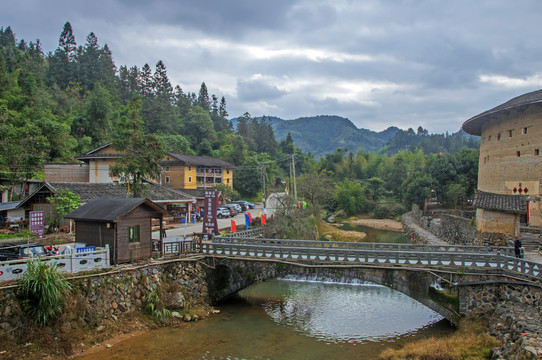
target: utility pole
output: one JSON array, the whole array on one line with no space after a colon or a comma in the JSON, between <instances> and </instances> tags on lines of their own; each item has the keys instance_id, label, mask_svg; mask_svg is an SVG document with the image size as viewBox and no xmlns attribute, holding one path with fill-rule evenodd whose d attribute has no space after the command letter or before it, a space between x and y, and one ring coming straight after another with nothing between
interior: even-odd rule
<instances>
[{"instance_id":1,"label":"utility pole","mask_svg":"<svg viewBox=\"0 0 542 360\"><path fill-rule=\"evenodd\" d=\"M293 181L294 193L294 197L296 205L297 207L297 197L296 180L295 162L295 160L294 162L295 154L291 154L292 163L293 173Z\"/></svg>"},{"instance_id":2,"label":"utility pole","mask_svg":"<svg viewBox=\"0 0 542 360\"><path fill-rule=\"evenodd\" d=\"M266 190L265 173L265 169L268 165L263 164L265 163L259 163L260 165L261 172L262 176L263 194L262 193L263 201L263 207L265 210L266 206Z\"/></svg>"}]
</instances>

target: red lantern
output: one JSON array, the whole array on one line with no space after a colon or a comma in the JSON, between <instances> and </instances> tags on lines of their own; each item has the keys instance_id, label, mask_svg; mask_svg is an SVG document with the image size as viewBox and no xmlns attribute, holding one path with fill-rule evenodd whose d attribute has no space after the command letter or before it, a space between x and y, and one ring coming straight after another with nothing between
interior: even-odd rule
<instances>
[{"instance_id":1,"label":"red lantern","mask_svg":"<svg viewBox=\"0 0 542 360\"><path fill-rule=\"evenodd\" d=\"M517 188L515 186L513 189L514 194L515 193L517 192Z\"/></svg>"},{"instance_id":2,"label":"red lantern","mask_svg":"<svg viewBox=\"0 0 542 360\"><path fill-rule=\"evenodd\" d=\"M521 186L518 190L520 194L524 191L522 189Z\"/></svg>"},{"instance_id":3,"label":"red lantern","mask_svg":"<svg viewBox=\"0 0 542 360\"><path fill-rule=\"evenodd\" d=\"M526 193L527 195L528 190L526 187L524 190L525 195Z\"/></svg>"}]
</instances>

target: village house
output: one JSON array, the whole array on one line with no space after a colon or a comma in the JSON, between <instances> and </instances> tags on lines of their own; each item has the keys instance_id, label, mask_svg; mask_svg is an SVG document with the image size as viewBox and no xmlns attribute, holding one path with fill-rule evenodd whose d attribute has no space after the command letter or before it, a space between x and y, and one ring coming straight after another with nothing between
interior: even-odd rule
<instances>
[{"instance_id":1,"label":"village house","mask_svg":"<svg viewBox=\"0 0 542 360\"><path fill-rule=\"evenodd\" d=\"M160 163L162 167L162 184L177 189L206 189L211 188L216 184L224 184L233 188L233 171L236 167L229 163L219 159L190 155L186 155L168 152L166 156Z\"/></svg>"},{"instance_id":2,"label":"village house","mask_svg":"<svg viewBox=\"0 0 542 360\"><path fill-rule=\"evenodd\" d=\"M236 166L219 159L168 152L160 162L162 169L160 179L155 179L156 182L174 189L207 189L216 184L223 184L233 187L233 171ZM101 183L119 183L118 179L110 175L110 169L118 159L123 156L123 151L118 151L110 143L75 157L81 162L70 164L44 164L44 177L46 181L55 182L78 182Z\"/></svg>"},{"instance_id":3,"label":"village house","mask_svg":"<svg viewBox=\"0 0 542 360\"><path fill-rule=\"evenodd\" d=\"M47 199L54 196L61 189L66 189L77 195L81 198L81 205L98 198L127 198L127 188L124 184L110 183L93 183L71 182L42 182L41 186L38 188L24 200L11 204L8 215L12 214L16 214L24 219L28 219L28 216L31 211L43 211L46 219L52 210L52 206ZM163 217L168 221L176 221L176 218L186 215L192 204L195 203L195 198L181 191L179 191L151 182L146 182L144 186L144 196L168 211L171 214Z\"/></svg>"},{"instance_id":4,"label":"village house","mask_svg":"<svg viewBox=\"0 0 542 360\"><path fill-rule=\"evenodd\" d=\"M542 183L542 157L539 152L542 145L542 89L514 98L494 108L473 117L465 122L462 127L465 132L481 137L478 182L479 195L474 204L477 208L476 221L478 231L515 235L519 235L519 223L538 227L542 226L542 219L540 201L540 190Z\"/></svg>"}]
</instances>

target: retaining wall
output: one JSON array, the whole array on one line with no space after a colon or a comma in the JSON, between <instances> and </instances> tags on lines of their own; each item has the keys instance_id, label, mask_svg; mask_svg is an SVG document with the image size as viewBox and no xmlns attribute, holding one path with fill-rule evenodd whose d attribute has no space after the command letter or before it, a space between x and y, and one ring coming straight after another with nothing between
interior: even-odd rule
<instances>
[{"instance_id":1,"label":"retaining wall","mask_svg":"<svg viewBox=\"0 0 542 360\"><path fill-rule=\"evenodd\" d=\"M169 308L183 309L191 305L208 305L208 291L206 270L196 261L188 261L178 260L165 263L120 269L113 272L91 276L71 278L70 282L73 288L72 294L66 306L71 309L69 316L60 316L61 331L68 333L74 328L92 328L99 327L105 319L113 319L145 309L146 303L146 296L157 286L162 283L171 285L173 283L179 284L169 288L176 289L175 293L168 297ZM0 292L0 328L2 332L16 334L16 330L24 323L31 320L24 313L16 296L17 286L6 286Z\"/></svg>"}]
</instances>

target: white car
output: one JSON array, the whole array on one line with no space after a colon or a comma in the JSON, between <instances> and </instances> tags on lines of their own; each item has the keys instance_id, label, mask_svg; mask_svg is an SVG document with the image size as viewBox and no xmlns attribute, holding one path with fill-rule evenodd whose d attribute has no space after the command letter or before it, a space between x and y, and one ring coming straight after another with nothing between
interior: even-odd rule
<instances>
[{"instance_id":1,"label":"white car","mask_svg":"<svg viewBox=\"0 0 542 360\"><path fill-rule=\"evenodd\" d=\"M221 206L217 207L217 218L226 218L231 216L230 210L229 209L225 207L219 207Z\"/></svg>"}]
</instances>

